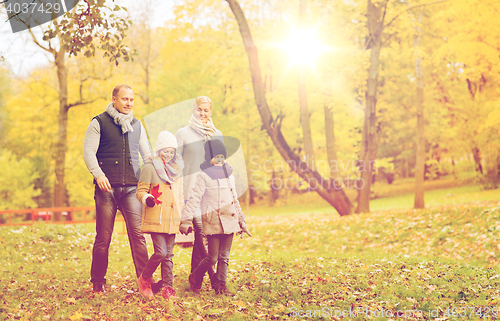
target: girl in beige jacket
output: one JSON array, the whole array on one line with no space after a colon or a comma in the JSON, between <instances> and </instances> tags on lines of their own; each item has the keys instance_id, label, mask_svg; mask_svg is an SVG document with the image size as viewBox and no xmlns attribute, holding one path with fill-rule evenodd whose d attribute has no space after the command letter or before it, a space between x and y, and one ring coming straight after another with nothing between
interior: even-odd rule
<instances>
[{"instance_id":1,"label":"girl in beige jacket","mask_svg":"<svg viewBox=\"0 0 500 321\"><path fill-rule=\"evenodd\" d=\"M242 211L237 197L234 178L231 166L225 162L226 154L224 143L219 140L210 140L205 143L205 162L200 165L202 172L198 174L195 185L191 191L189 199L183 211L180 229L181 233L188 234L190 230L192 221L197 219L194 215L196 207L201 203L201 212L202 230L208 241L208 256L204 258L189 276L189 280L192 290L197 292L201 289L203 277L207 271L217 263L217 271L215 277L216 284L211 284L217 294L234 295L226 289L226 284L229 256L234 233L246 233L251 236L246 227L245 215Z\"/></svg>"},{"instance_id":2,"label":"girl in beige jacket","mask_svg":"<svg viewBox=\"0 0 500 321\"><path fill-rule=\"evenodd\" d=\"M182 188L182 174L183 164L182 157L176 153L177 143L175 136L167 131L163 131L159 134L156 144L156 155L151 162L145 164L141 172L136 195L138 199L143 205L141 232L150 233L154 247L154 253L150 258L138 280L139 292L147 299L153 298L153 293L159 292L162 288L162 294L166 299L176 295L173 286L173 249L175 242L175 234L179 234L179 225L184 202ZM152 276L158 265L161 265L161 281L151 286Z\"/></svg>"}]
</instances>

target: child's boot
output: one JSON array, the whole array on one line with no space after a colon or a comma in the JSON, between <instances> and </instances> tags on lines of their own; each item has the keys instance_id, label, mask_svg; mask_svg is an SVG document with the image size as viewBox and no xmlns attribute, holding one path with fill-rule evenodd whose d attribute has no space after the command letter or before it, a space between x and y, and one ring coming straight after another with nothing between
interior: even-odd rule
<instances>
[{"instance_id":1,"label":"child's boot","mask_svg":"<svg viewBox=\"0 0 500 321\"><path fill-rule=\"evenodd\" d=\"M139 289L139 293L145 298L148 300L152 298L153 297L153 293L151 287L151 285L152 277L146 279L141 275L137 280L138 285Z\"/></svg>"},{"instance_id":2,"label":"child's boot","mask_svg":"<svg viewBox=\"0 0 500 321\"><path fill-rule=\"evenodd\" d=\"M174 299L178 297L175 296L176 292L173 288L169 286L165 286L162 290L162 296L166 299L170 299L170 298Z\"/></svg>"}]
</instances>

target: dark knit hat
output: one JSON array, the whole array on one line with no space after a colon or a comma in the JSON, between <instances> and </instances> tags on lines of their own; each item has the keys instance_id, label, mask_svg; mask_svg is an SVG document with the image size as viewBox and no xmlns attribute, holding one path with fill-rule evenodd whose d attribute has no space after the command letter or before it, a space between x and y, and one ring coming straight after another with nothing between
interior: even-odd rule
<instances>
[{"instance_id":1,"label":"dark knit hat","mask_svg":"<svg viewBox=\"0 0 500 321\"><path fill-rule=\"evenodd\" d=\"M226 149L223 142L222 141L217 139L213 139L206 142L204 146L205 152L205 160L209 163L211 159L217 155L222 154L226 158L227 158L226 151Z\"/></svg>"}]
</instances>

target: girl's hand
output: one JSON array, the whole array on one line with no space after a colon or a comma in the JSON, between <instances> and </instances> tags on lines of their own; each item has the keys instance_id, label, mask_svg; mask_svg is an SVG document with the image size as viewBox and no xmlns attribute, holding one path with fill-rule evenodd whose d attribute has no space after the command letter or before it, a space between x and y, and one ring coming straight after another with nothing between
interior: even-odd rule
<instances>
[{"instance_id":1,"label":"girl's hand","mask_svg":"<svg viewBox=\"0 0 500 321\"><path fill-rule=\"evenodd\" d=\"M146 205L149 207L153 207L155 206L155 202L153 197L148 197L146 200Z\"/></svg>"},{"instance_id":2,"label":"girl's hand","mask_svg":"<svg viewBox=\"0 0 500 321\"><path fill-rule=\"evenodd\" d=\"M187 221L182 221L179 227L179 230L181 234L187 235L193 231L193 229L192 225L190 221L186 220Z\"/></svg>"}]
</instances>

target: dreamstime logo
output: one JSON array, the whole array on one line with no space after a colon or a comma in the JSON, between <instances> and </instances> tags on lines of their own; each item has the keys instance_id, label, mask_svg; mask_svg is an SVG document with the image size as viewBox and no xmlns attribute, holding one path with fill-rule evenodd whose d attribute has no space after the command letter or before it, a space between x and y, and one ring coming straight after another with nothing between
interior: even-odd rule
<instances>
[{"instance_id":1,"label":"dreamstime logo","mask_svg":"<svg viewBox=\"0 0 500 321\"><path fill-rule=\"evenodd\" d=\"M60 17L66 12L74 8L79 0L0 0L0 3L4 4L8 16L8 20L11 26L12 32L14 33L38 26Z\"/></svg>"}]
</instances>

